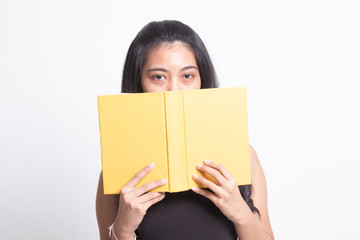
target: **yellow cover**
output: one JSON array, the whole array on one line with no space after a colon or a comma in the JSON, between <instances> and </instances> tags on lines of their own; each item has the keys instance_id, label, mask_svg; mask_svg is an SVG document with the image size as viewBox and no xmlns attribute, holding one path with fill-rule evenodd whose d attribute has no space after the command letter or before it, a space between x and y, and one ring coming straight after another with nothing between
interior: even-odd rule
<instances>
[{"instance_id":1,"label":"yellow cover","mask_svg":"<svg viewBox=\"0 0 360 240\"><path fill-rule=\"evenodd\" d=\"M123 186L139 171L151 162L155 162L155 167L138 185L164 178L168 179L168 183L154 191L178 192L187 190L199 185L192 179L192 173L202 174L196 170L196 164L201 163L206 159L223 164L237 180L238 185L251 184L247 113L247 99L245 87L228 87L224 88L213 88L190 90L183 90L160 92L123 94L98 96L99 119L104 189L104 194L118 194Z\"/></svg>"}]
</instances>

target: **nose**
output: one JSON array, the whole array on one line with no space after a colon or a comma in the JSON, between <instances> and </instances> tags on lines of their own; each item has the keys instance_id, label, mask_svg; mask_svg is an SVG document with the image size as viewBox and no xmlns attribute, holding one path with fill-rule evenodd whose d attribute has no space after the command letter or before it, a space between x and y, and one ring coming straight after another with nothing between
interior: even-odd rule
<instances>
[{"instance_id":1,"label":"nose","mask_svg":"<svg viewBox=\"0 0 360 240\"><path fill-rule=\"evenodd\" d=\"M180 83L181 82L175 79L173 79L169 82L169 86L167 91L183 90L182 84Z\"/></svg>"}]
</instances>

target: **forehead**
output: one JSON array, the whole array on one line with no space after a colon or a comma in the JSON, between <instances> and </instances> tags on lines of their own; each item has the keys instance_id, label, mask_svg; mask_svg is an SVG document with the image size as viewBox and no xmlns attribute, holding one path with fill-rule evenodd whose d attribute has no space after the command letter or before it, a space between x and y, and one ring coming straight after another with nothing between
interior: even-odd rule
<instances>
[{"instance_id":1,"label":"forehead","mask_svg":"<svg viewBox=\"0 0 360 240\"><path fill-rule=\"evenodd\" d=\"M190 64L192 65L196 65L196 61L195 56L191 48L187 44L180 42L175 42L173 43L163 43L154 48L148 55L146 60L145 67L152 67L149 65L186 65Z\"/></svg>"}]
</instances>

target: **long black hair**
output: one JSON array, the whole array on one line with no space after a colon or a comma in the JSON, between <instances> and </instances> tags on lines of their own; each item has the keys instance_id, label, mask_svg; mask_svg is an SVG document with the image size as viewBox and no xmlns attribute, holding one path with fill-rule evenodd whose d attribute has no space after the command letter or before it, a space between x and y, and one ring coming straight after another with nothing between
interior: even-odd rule
<instances>
[{"instance_id":1,"label":"long black hair","mask_svg":"<svg viewBox=\"0 0 360 240\"><path fill-rule=\"evenodd\" d=\"M177 41L187 44L192 50L196 58L201 80L201 88L215 88L219 87L214 68L206 48L204 44L196 32L186 25L178 21L164 20L166 21L154 22L148 23L137 35L129 47L124 66L121 90L122 93L139 93L143 92L141 85L141 75L143 67L150 52L163 43L173 43Z\"/></svg>"},{"instance_id":2,"label":"long black hair","mask_svg":"<svg viewBox=\"0 0 360 240\"><path fill-rule=\"evenodd\" d=\"M161 44L164 43L169 43L180 42L188 45L194 53L200 74L201 82L201 88L218 88L219 86L213 65L207 50L203 42L195 31L185 24L174 20L165 20L160 22L154 21L149 23L144 27L140 31L132 42L128 50L123 70L123 75L121 89L121 93L142 93L143 91L141 84L141 75L143 67L149 54L153 50ZM243 186L239 186L240 191L243 198L253 213L254 212L260 215L259 210L254 205L251 197L252 189L252 185L247 185Z\"/></svg>"}]
</instances>

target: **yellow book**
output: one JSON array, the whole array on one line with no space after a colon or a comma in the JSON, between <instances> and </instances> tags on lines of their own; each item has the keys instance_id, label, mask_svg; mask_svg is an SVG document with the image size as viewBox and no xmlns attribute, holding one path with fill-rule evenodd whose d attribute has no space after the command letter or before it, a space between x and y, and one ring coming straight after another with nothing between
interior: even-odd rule
<instances>
[{"instance_id":1,"label":"yellow book","mask_svg":"<svg viewBox=\"0 0 360 240\"><path fill-rule=\"evenodd\" d=\"M164 178L169 179L167 184L154 190L161 192L176 192L188 190L194 186L201 187L191 178L194 173L203 176L196 168L196 164L202 164L205 159L223 164L236 179L239 185L251 184L247 112L247 99L245 87L227 87L225 88L214 88L144 93L135 93L98 96L98 103L102 164L104 189L104 194L118 194L123 186L139 171L148 164L155 162L155 167L138 185ZM215 182L216 180L206 176Z\"/></svg>"}]
</instances>

